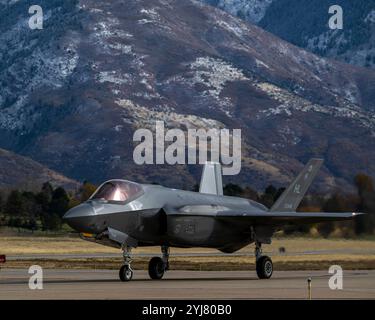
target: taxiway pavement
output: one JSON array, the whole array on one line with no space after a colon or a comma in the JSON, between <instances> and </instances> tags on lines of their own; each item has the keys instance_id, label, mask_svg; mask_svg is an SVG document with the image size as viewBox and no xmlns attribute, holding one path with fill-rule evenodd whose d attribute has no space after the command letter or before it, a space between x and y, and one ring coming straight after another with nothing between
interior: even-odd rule
<instances>
[{"instance_id":1,"label":"taxiway pavement","mask_svg":"<svg viewBox=\"0 0 375 320\"><path fill-rule=\"evenodd\" d=\"M207 271L169 271L161 281L150 280L146 271L135 270L133 281L125 283L119 282L117 270L57 270L47 269L43 270L43 290L30 290L28 283L30 276L27 269L0 269L0 299L164 299L306 299L308 295L307 286L307 278L312 277L312 299L375 299L375 270L367 271L344 271L343 284L343 290L330 290L328 282L331 275L326 271L275 271L271 280L259 280L256 276L255 271L225 271L221 272Z\"/></svg>"}]
</instances>

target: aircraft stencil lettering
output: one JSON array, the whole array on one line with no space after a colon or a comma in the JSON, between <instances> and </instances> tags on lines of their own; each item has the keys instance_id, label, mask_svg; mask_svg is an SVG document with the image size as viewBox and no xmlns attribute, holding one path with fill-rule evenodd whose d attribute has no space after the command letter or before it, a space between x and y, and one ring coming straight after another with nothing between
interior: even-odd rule
<instances>
[{"instance_id":1,"label":"aircraft stencil lettering","mask_svg":"<svg viewBox=\"0 0 375 320\"><path fill-rule=\"evenodd\" d=\"M300 193L300 189L302 187L298 184L296 184L294 189L294 193L299 194Z\"/></svg>"},{"instance_id":2,"label":"aircraft stencil lettering","mask_svg":"<svg viewBox=\"0 0 375 320\"><path fill-rule=\"evenodd\" d=\"M120 270L119 274L121 281L130 281L134 275L131 266L131 250L136 247L149 246L161 246L162 257L153 257L149 263L149 274L152 279L161 279L169 267L169 247L187 248L196 247L214 248L226 253L233 253L250 244L255 242L256 270L259 278L266 279L271 278L273 271L272 259L262 254L262 244L270 244L273 233L290 224L304 224L351 219L360 213L327 213L295 212L322 164L321 159L312 159L270 209L259 203L248 199L223 196L222 171L219 163L207 163L204 169L200 186L200 192L194 192L172 189L157 185L140 184L125 180L113 180L103 183L88 201L68 211L64 217L67 223L81 234L82 239L104 245L123 249L124 263Z\"/></svg>"}]
</instances>

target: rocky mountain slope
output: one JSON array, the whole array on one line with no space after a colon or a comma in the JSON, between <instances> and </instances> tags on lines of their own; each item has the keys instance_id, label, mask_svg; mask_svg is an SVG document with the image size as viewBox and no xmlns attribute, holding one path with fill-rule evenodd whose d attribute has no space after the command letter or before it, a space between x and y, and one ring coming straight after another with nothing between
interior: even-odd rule
<instances>
[{"instance_id":1,"label":"rocky mountain slope","mask_svg":"<svg viewBox=\"0 0 375 320\"><path fill-rule=\"evenodd\" d=\"M97 182L113 177L160 183L178 187L191 187L200 172L197 166L175 166L173 175L169 166L138 166L134 164L132 136L136 128L153 126L155 120L164 120L169 128L242 128L243 144L243 169L240 175L225 180L261 188L270 183L284 186L310 157L317 156L327 159L320 179L321 185L348 188L355 174L361 171L375 176L375 91L375 72L324 59L298 48L255 26L198 1L182 0L138 0L101 2L90 0L40 0L46 16L43 30L30 30L27 25L29 0L0 6L0 57L0 147L25 155L72 178Z\"/></svg>"},{"instance_id":2,"label":"rocky mountain slope","mask_svg":"<svg viewBox=\"0 0 375 320\"><path fill-rule=\"evenodd\" d=\"M23 157L0 148L0 187L2 190L16 188L33 190L34 189L39 189L43 183L48 182L56 186L62 186L66 188L75 190L78 186L78 182L68 178L28 158Z\"/></svg>"},{"instance_id":3,"label":"rocky mountain slope","mask_svg":"<svg viewBox=\"0 0 375 320\"><path fill-rule=\"evenodd\" d=\"M251 23L256 24L260 22L266 14L268 8L275 0L201 0L205 3L217 7L226 11L231 14L239 17Z\"/></svg>"},{"instance_id":4,"label":"rocky mountain slope","mask_svg":"<svg viewBox=\"0 0 375 320\"><path fill-rule=\"evenodd\" d=\"M204 2L222 9L251 23L255 23L285 40L322 56L334 58L354 65L375 68L375 0L276 0L201 0ZM344 30L329 30L328 25L328 8L333 5L340 5L344 12Z\"/></svg>"}]
</instances>

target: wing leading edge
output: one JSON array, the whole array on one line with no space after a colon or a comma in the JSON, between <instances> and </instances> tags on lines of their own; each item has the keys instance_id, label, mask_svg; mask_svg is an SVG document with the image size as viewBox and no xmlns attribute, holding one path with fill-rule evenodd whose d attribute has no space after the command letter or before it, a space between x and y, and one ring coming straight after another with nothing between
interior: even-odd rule
<instances>
[{"instance_id":1,"label":"wing leading edge","mask_svg":"<svg viewBox=\"0 0 375 320\"><path fill-rule=\"evenodd\" d=\"M270 212L248 213L244 213L240 214L234 211L223 211L217 213L216 217L220 219L241 221L253 224L260 225L276 225L301 224L320 223L318 222L334 221L347 220L363 214L363 213L348 212L344 213L331 213L323 212L319 213L305 212Z\"/></svg>"}]
</instances>

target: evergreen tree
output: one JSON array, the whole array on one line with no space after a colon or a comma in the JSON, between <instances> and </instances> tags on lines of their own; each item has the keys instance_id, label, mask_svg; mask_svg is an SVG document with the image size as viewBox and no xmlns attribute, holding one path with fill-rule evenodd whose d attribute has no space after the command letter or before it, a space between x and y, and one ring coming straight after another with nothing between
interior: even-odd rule
<instances>
[{"instance_id":1,"label":"evergreen tree","mask_svg":"<svg viewBox=\"0 0 375 320\"><path fill-rule=\"evenodd\" d=\"M27 215L30 219L35 219L38 214L39 210L39 208L35 194L31 192L23 192L22 195L25 211Z\"/></svg>"},{"instance_id":2,"label":"evergreen tree","mask_svg":"<svg viewBox=\"0 0 375 320\"><path fill-rule=\"evenodd\" d=\"M260 198L260 202L264 205L269 208L274 204L275 200L274 200L277 193L277 189L272 185L267 186L264 193Z\"/></svg>"},{"instance_id":3,"label":"evergreen tree","mask_svg":"<svg viewBox=\"0 0 375 320\"><path fill-rule=\"evenodd\" d=\"M42 193L47 197L48 201L51 201L53 192L53 188L51 184L49 182L45 182L42 187L41 192Z\"/></svg>"},{"instance_id":4,"label":"evergreen tree","mask_svg":"<svg viewBox=\"0 0 375 320\"><path fill-rule=\"evenodd\" d=\"M275 203L282 194L283 194L286 189L287 188L281 187L283 188L279 188L275 194L274 197L274 201Z\"/></svg>"},{"instance_id":5,"label":"evergreen tree","mask_svg":"<svg viewBox=\"0 0 375 320\"><path fill-rule=\"evenodd\" d=\"M20 217L24 216L26 212L25 211L25 205L24 200L21 193L17 190L13 190L9 195L6 202L5 207L5 213L8 215Z\"/></svg>"},{"instance_id":6,"label":"evergreen tree","mask_svg":"<svg viewBox=\"0 0 375 320\"><path fill-rule=\"evenodd\" d=\"M85 181L82 186L80 190L80 198L81 202L87 201L96 190L97 188L96 186L86 181Z\"/></svg>"},{"instance_id":7,"label":"evergreen tree","mask_svg":"<svg viewBox=\"0 0 375 320\"><path fill-rule=\"evenodd\" d=\"M227 196L240 196L242 195L244 190L239 186L235 184L230 183L226 185L225 186L223 189L224 194Z\"/></svg>"},{"instance_id":8,"label":"evergreen tree","mask_svg":"<svg viewBox=\"0 0 375 320\"><path fill-rule=\"evenodd\" d=\"M61 219L57 214L53 213L44 213L41 217L41 221L43 230L57 230L61 228L62 223Z\"/></svg>"},{"instance_id":9,"label":"evergreen tree","mask_svg":"<svg viewBox=\"0 0 375 320\"><path fill-rule=\"evenodd\" d=\"M0 191L0 213L3 212L4 200L3 199L3 195Z\"/></svg>"},{"instance_id":10,"label":"evergreen tree","mask_svg":"<svg viewBox=\"0 0 375 320\"><path fill-rule=\"evenodd\" d=\"M53 191L52 197L49 209L50 213L54 213L61 217L68 211L69 207L69 200L70 202L68 195L64 189L65 188L59 187Z\"/></svg>"},{"instance_id":11,"label":"evergreen tree","mask_svg":"<svg viewBox=\"0 0 375 320\"><path fill-rule=\"evenodd\" d=\"M375 193L372 178L364 174L358 174L355 178L355 183L357 187L359 199L357 210L368 214L362 216L356 217L355 224L355 228L356 234L367 233L373 233L375 229Z\"/></svg>"}]
</instances>

